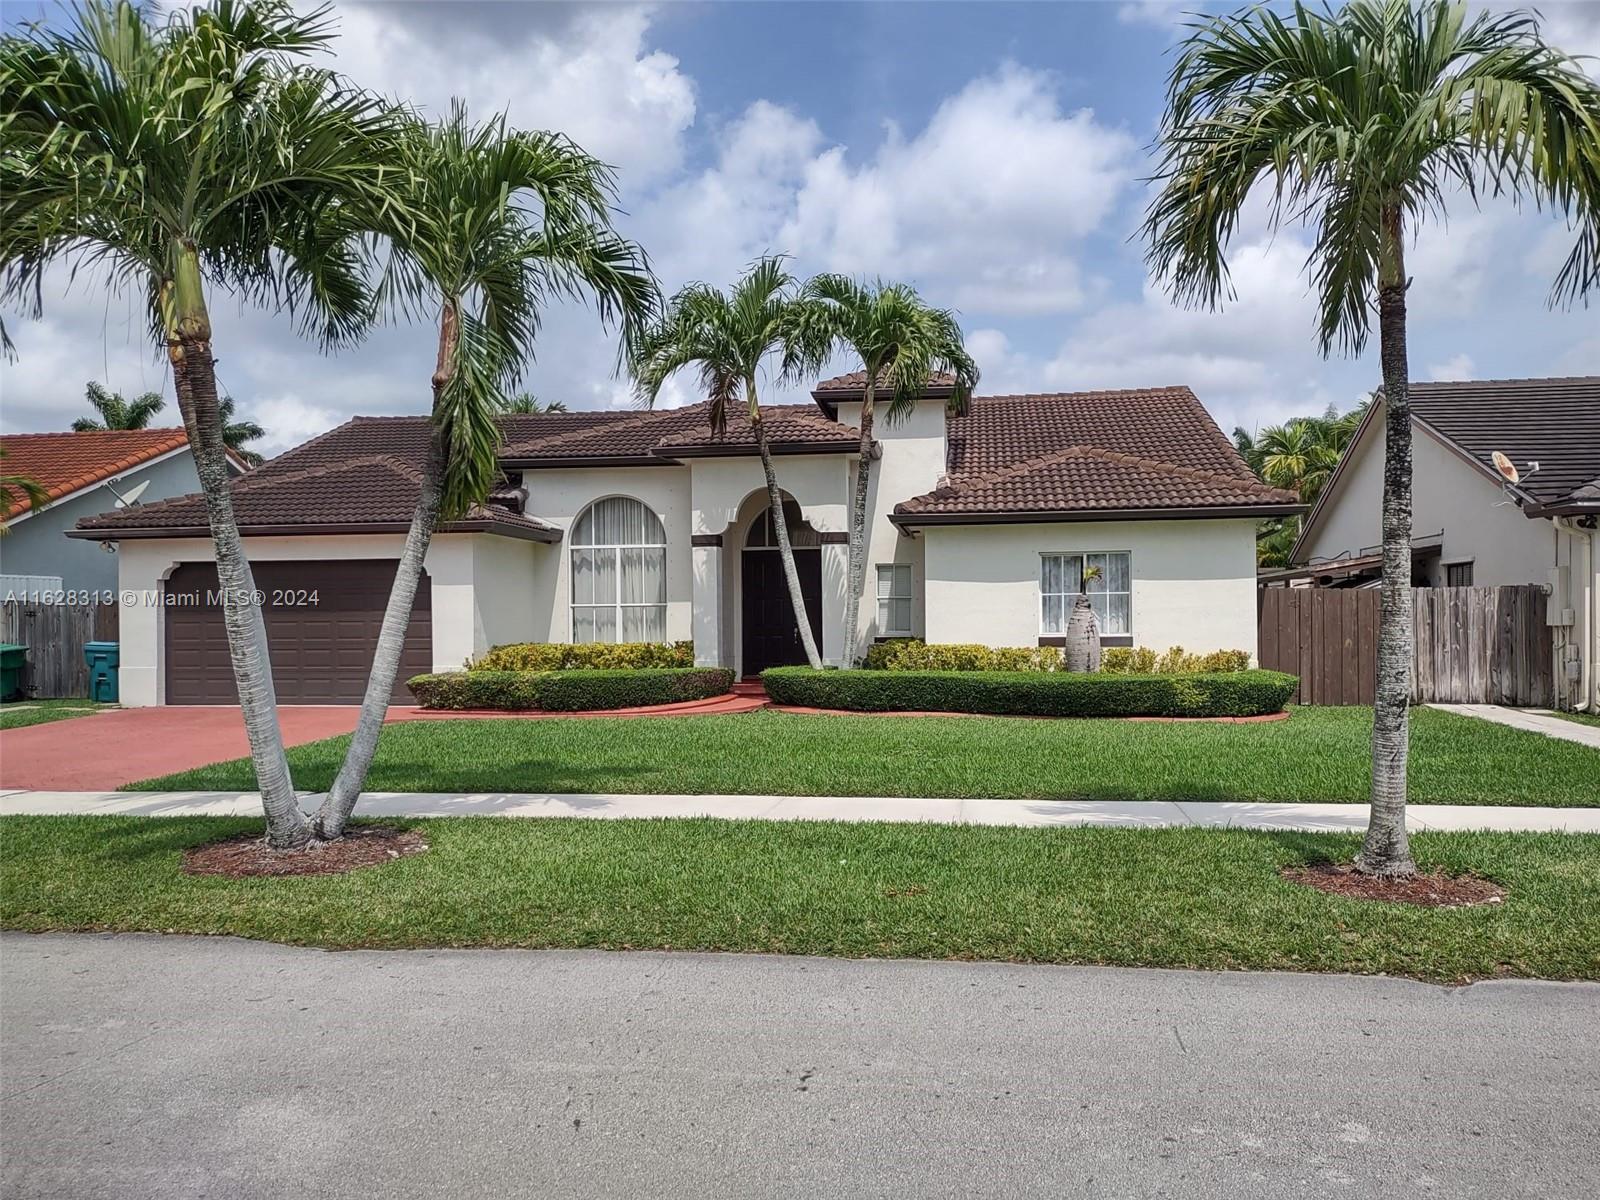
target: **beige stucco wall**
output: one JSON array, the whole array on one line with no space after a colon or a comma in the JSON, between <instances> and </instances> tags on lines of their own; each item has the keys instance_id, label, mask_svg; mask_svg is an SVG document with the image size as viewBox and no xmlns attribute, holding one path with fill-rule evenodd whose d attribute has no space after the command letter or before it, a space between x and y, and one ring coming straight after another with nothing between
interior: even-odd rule
<instances>
[{"instance_id":1,"label":"beige stucco wall","mask_svg":"<svg viewBox=\"0 0 1600 1200\"><path fill-rule=\"evenodd\" d=\"M1413 437L1413 536L1421 538L1443 532L1443 548L1428 583L1442 587L1444 564L1471 561L1476 587L1548 582L1548 570L1557 563L1558 541L1565 541L1548 521L1528 519L1516 505L1510 503L1500 487L1420 428ZM1300 559L1333 558L1381 543L1381 511L1384 435L1381 420L1373 419L1356 447L1302 547Z\"/></svg>"},{"instance_id":2,"label":"beige stucco wall","mask_svg":"<svg viewBox=\"0 0 1600 1200\"><path fill-rule=\"evenodd\" d=\"M1133 644L1162 650L1178 645L1197 652L1225 649L1256 649L1255 526L1245 520L1183 520L933 527L926 530L926 637L929 642L979 643L994 646L1035 646L1040 634L1039 555L1049 552L1126 552L1130 553Z\"/></svg>"}]
</instances>

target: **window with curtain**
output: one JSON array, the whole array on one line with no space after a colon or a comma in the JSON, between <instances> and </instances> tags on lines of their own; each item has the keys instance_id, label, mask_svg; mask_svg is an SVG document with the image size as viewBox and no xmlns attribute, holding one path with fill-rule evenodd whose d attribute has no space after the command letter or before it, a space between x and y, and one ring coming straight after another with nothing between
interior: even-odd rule
<instances>
[{"instance_id":1,"label":"window with curtain","mask_svg":"<svg viewBox=\"0 0 1600 1200\"><path fill-rule=\"evenodd\" d=\"M912 600L913 596L912 567L907 564L878 564L877 569L878 619L877 626L879 636L907 636L912 634Z\"/></svg>"},{"instance_id":2,"label":"window with curtain","mask_svg":"<svg viewBox=\"0 0 1600 1200\"><path fill-rule=\"evenodd\" d=\"M1125 551L1080 554L1041 554L1041 634L1064 634L1076 598L1082 588L1085 567L1099 567L1099 577L1088 581L1087 592L1103 636L1131 635L1131 586L1130 555Z\"/></svg>"},{"instance_id":3,"label":"window with curtain","mask_svg":"<svg viewBox=\"0 0 1600 1200\"><path fill-rule=\"evenodd\" d=\"M666 641L666 535L660 518L640 501L623 496L599 500L582 513L570 532L573 643Z\"/></svg>"}]
</instances>

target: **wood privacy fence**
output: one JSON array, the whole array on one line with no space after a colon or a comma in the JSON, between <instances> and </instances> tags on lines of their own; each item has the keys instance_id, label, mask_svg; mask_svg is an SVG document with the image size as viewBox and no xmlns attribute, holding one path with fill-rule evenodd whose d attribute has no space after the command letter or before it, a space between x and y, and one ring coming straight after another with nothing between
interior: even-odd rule
<instances>
[{"instance_id":1,"label":"wood privacy fence","mask_svg":"<svg viewBox=\"0 0 1600 1200\"><path fill-rule=\"evenodd\" d=\"M1414 627L1411 679L1413 702L1493 703L1520 706L1548 706L1554 703L1553 640L1546 619L1547 592L1537 585L1411 589ZM1372 704L1375 694L1380 592L1376 589L1264 588L1259 594L1258 659L1262 667L1294 673L1301 679L1295 702L1334 705Z\"/></svg>"},{"instance_id":2,"label":"wood privacy fence","mask_svg":"<svg viewBox=\"0 0 1600 1200\"><path fill-rule=\"evenodd\" d=\"M88 641L117 641L120 609L115 602L91 604L43 604L9 599L0 604L0 642L24 644L29 648L22 681L25 695L35 698L83 698L89 696L89 677L83 649Z\"/></svg>"}]
</instances>

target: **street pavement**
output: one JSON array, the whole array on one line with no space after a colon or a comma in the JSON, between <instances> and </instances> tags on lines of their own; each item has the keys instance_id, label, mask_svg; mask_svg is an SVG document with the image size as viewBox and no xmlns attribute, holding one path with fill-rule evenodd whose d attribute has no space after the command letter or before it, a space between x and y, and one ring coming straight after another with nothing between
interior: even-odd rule
<instances>
[{"instance_id":1,"label":"street pavement","mask_svg":"<svg viewBox=\"0 0 1600 1200\"><path fill-rule=\"evenodd\" d=\"M1451 990L1397 979L695 954L507 951L326 952L227 939L0 934L1 1191L6 1198L609 1197L1302 1197L1309 1196L1570 1197L1594 1195L1600 1171L1600 986L1504 981Z\"/></svg>"}]
</instances>

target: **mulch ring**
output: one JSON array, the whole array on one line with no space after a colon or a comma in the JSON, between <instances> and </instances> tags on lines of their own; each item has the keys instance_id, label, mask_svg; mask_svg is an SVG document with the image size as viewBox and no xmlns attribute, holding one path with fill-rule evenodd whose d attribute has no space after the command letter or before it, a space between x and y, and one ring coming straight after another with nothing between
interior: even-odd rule
<instances>
[{"instance_id":1,"label":"mulch ring","mask_svg":"<svg viewBox=\"0 0 1600 1200\"><path fill-rule=\"evenodd\" d=\"M184 853L184 869L188 874L232 877L289 876L336 874L384 864L428 850L428 846L420 831L381 825L350 826L344 837L334 841L316 841L301 849L285 850L271 849L260 834L248 834L192 848Z\"/></svg>"},{"instance_id":2,"label":"mulch ring","mask_svg":"<svg viewBox=\"0 0 1600 1200\"><path fill-rule=\"evenodd\" d=\"M1409 878L1385 878L1359 873L1350 864L1324 864L1284 868L1280 873L1284 878L1342 898L1408 904L1421 907L1461 907L1502 903L1507 890L1492 881L1472 875L1451 876L1440 871L1420 872Z\"/></svg>"}]
</instances>

